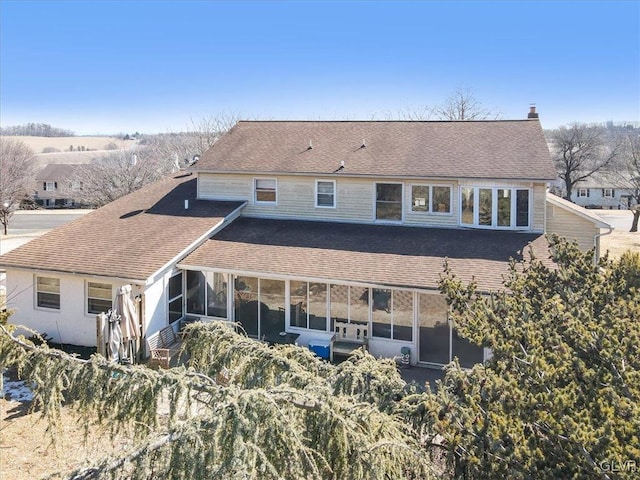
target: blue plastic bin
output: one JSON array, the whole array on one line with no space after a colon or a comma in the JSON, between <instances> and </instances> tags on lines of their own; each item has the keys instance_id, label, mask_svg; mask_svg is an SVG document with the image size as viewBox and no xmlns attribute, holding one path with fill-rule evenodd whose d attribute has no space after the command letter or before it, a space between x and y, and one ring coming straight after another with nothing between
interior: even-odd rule
<instances>
[{"instance_id":1,"label":"blue plastic bin","mask_svg":"<svg viewBox=\"0 0 640 480\"><path fill-rule=\"evenodd\" d=\"M311 351L319 357L325 359L330 359L330 341L321 339L312 339L308 341L308 346Z\"/></svg>"}]
</instances>

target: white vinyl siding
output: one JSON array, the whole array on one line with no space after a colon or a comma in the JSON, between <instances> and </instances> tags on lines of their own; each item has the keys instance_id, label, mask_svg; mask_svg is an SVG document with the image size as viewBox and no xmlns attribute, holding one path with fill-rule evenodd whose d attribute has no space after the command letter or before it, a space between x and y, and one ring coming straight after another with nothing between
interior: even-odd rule
<instances>
[{"instance_id":1,"label":"white vinyl siding","mask_svg":"<svg viewBox=\"0 0 640 480\"><path fill-rule=\"evenodd\" d=\"M373 182L369 179L344 177L335 182L335 208L318 208L316 181L332 181L332 179L307 176L282 175L277 177L277 203L254 203L254 178L262 178L249 174L223 174L199 173L199 198L206 199L248 201L241 214L252 217L266 217L305 220L321 220L342 222L375 223L375 183L396 183L397 179L380 178ZM426 179L425 182L407 179L403 181L406 191L403 202L403 225L455 228L459 225L459 212L460 188L456 182L436 181ZM451 213L428 213L411 211L411 188L413 184L429 185L433 187L451 187ZM502 187L530 189L533 193L530 199L532 203L531 230L543 232L544 228L545 183L537 183L532 186L530 182L511 183L496 181L488 183L486 187ZM472 185L473 179L461 179L461 185Z\"/></svg>"},{"instance_id":2,"label":"white vinyl siding","mask_svg":"<svg viewBox=\"0 0 640 480\"><path fill-rule=\"evenodd\" d=\"M554 207L551 205L547 205L547 224L546 233L555 233L561 236L566 237L569 241L576 240L580 248L585 251L594 247L594 236L600 233L600 229L594 225L594 223L588 220L559 207Z\"/></svg>"},{"instance_id":3,"label":"white vinyl siding","mask_svg":"<svg viewBox=\"0 0 640 480\"><path fill-rule=\"evenodd\" d=\"M354 222L372 222L373 199L373 185L370 180L345 178L335 183L335 208L316 208L316 177L280 176L277 180L278 197L277 204L252 203L253 189L253 175L219 174L199 174L199 197L203 199L234 200L249 201L242 213L247 216L283 218Z\"/></svg>"}]
</instances>

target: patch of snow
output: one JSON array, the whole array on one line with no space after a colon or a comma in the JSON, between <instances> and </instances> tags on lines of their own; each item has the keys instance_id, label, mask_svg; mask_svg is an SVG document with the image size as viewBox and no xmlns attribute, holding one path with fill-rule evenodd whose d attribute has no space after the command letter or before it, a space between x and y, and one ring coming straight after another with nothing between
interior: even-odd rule
<instances>
[{"instance_id":1,"label":"patch of snow","mask_svg":"<svg viewBox=\"0 0 640 480\"><path fill-rule=\"evenodd\" d=\"M25 381L9 381L9 378L3 374L3 382L2 397L6 399L21 402L27 402L32 401L33 395L30 387L26 383Z\"/></svg>"}]
</instances>

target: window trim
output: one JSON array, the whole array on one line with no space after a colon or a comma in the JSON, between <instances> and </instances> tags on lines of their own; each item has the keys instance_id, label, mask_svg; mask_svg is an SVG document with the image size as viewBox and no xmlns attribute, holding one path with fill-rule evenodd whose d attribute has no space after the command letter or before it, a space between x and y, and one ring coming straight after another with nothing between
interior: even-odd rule
<instances>
[{"instance_id":1,"label":"window trim","mask_svg":"<svg viewBox=\"0 0 640 480\"><path fill-rule=\"evenodd\" d=\"M253 198L254 204L261 205L277 205L278 195L278 181L277 177L254 177L253 182ZM258 190L257 186L258 180L272 180L275 184L274 188L275 200L273 201L262 201L257 199Z\"/></svg>"},{"instance_id":2,"label":"window trim","mask_svg":"<svg viewBox=\"0 0 640 480\"><path fill-rule=\"evenodd\" d=\"M453 185L449 184L420 183L419 183L411 183L410 186L410 196L409 196L411 208L410 213L420 215L432 215L449 216L453 215ZM449 188L449 211L445 212L434 211L433 208L434 203L433 200L433 191L434 187L440 187ZM413 190L415 186L422 187L428 187L429 191L428 193L429 209L426 211L417 211L413 209Z\"/></svg>"},{"instance_id":3,"label":"window trim","mask_svg":"<svg viewBox=\"0 0 640 480\"><path fill-rule=\"evenodd\" d=\"M56 183L58 182L50 181L46 181L45 184L45 191L49 192L57 190L56 189Z\"/></svg>"},{"instance_id":4,"label":"window trim","mask_svg":"<svg viewBox=\"0 0 640 480\"><path fill-rule=\"evenodd\" d=\"M60 278L56 277L49 277L44 275L40 275L34 274L34 309L38 310L42 310L52 312L61 312L61 283ZM58 284L58 292L40 292L38 285L38 279L40 278L53 280L57 280ZM58 307L51 307L43 306L39 305L38 294L41 293L45 293L59 296L58 297Z\"/></svg>"},{"instance_id":5,"label":"window trim","mask_svg":"<svg viewBox=\"0 0 640 480\"><path fill-rule=\"evenodd\" d=\"M111 305L110 309L113 309L114 295L113 291L114 287L113 284L105 283L99 281L91 280L86 280L85 283L84 309L86 316L90 316L98 314L102 312L93 312L89 311L89 298L93 298L99 300L107 300L99 297L89 297L89 291L90 287L89 284L108 285L111 287L111 299L110 297Z\"/></svg>"},{"instance_id":6,"label":"window trim","mask_svg":"<svg viewBox=\"0 0 640 480\"><path fill-rule=\"evenodd\" d=\"M315 201L315 208L334 209L337 207L336 188L336 180L326 179L315 179L315 196L314 194ZM319 205L318 201L319 189L318 190L319 183L332 183L333 185L332 199L333 199L332 205Z\"/></svg>"},{"instance_id":7,"label":"window trim","mask_svg":"<svg viewBox=\"0 0 640 480\"><path fill-rule=\"evenodd\" d=\"M603 198L611 199L614 198L614 189L612 188L603 188Z\"/></svg>"},{"instance_id":8,"label":"window trim","mask_svg":"<svg viewBox=\"0 0 640 480\"><path fill-rule=\"evenodd\" d=\"M589 196L588 193L588 189L586 188L579 188L578 191L578 198L585 198Z\"/></svg>"},{"instance_id":9,"label":"window trim","mask_svg":"<svg viewBox=\"0 0 640 480\"><path fill-rule=\"evenodd\" d=\"M373 191L373 218L375 223L398 224L403 223L405 218L405 210L404 206L405 198L405 183L403 182L379 181L375 181ZM377 197L377 189L378 185L401 185L401 197L399 202L401 210L400 220L380 219L377 218L377 206L378 202Z\"/></svg>"},{"instance_id":10,"label":"window trim","mask_svg":"<svg viewBox=\"0 0 640 480\"><path fill-rule=\"evenodd\" d=\"M529 187L505 186L460 185L459 192L458 223L461 227L482 229L499 230L514 230L525 231L533 229L532 223L533 217L532 213L533 203L533 188ZM510 226L498 226L498 190L509 190L511 197ZM492 220L490 225L480 225L480 190L491 190L491 203L492 207L491 216ZM528 191L528 199L527 226L517 226L517 203L519 191ZM463 205L463 190L472 188L473 194L473 223L462 223Z\"/></svg>"}]
</instances>

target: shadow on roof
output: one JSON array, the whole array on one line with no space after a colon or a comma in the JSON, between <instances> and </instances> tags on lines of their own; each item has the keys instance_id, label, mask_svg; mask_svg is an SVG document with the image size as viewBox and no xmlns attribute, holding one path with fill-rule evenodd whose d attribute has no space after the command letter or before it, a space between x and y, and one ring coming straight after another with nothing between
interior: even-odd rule
<instances>
[{"instance_id":1,"label":"shadow on roof","mask_svg":"<svg viewBox=\"0 0 640 480\"><path fill-rule=\"evenodd\" d=\"M506 262L511 258L522 259L522 253L528 253L528 244L533 243L536 256L548 256L546 239L543 234L520 233L516 232L451 229L338 223L259 219L242 217L214 237L214 241L231 242L262 245L321 249L395 255L435 257L440 258L480 259Z\"/></svg>"},{"instance_id":2,"label":"shadow on roof","mask_svg":"<svg viewBox=\"0 0 640 480\"><path fill-rule=\"evenodd\" d=\"M181 180L187 177L192 177L190 180L182 181L165 194L154 204L149 208L143 209L137 208L120 216L120 219L126 219L141 214L181 217L200 218L209 217L213 218L218 217L224 217L245 202L233 201L224 201L202 200L197 200L197 178L188 173L172 177L175 179Z\"/></svg>"}]
</instances>

